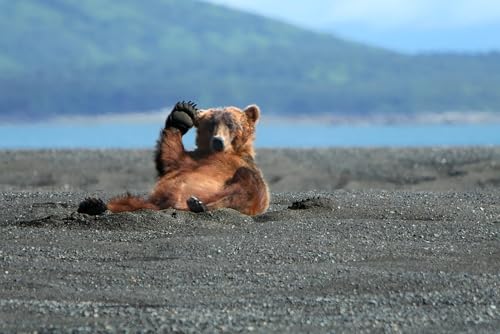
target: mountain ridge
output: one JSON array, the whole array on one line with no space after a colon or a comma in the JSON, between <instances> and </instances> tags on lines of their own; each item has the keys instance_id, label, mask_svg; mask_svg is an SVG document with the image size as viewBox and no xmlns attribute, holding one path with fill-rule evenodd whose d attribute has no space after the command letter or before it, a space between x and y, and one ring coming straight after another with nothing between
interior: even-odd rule
<instances>
[{"instance_id":1,"label":"mountain ridge","mask_svg":"<svg viewBox=\"0 0 500 334\"><path fill-rule=\"evenodd\" d=\"M286 114L331 112L362 114L367 113L466 110L500 111L500 93L494 89L500 82L500 53L474 55L446 54L413 56L351 42L326 34L315 33L273 20L198 1L152 0L145 5L139 1L123 0L119 5L110 0L47 0L42 3L34 0L0 1L0 28L5 32L0 38L0 115L14 117L21 114L28 118L42 118L64 114L94 114L155 109L182 99L193 99L204 105L250 104L255 102L271 112Z\"/></svg>"}]
</instances>

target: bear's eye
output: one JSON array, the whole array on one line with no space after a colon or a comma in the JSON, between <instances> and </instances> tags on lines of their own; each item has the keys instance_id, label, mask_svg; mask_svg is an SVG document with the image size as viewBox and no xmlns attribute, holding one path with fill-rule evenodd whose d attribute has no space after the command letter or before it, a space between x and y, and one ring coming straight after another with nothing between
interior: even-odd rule
<instances>
[{"instance_id":1,"label":"bear's eye","mask_svg":"<svg viewBox=\"0 0 500 334\"><path fill-rule=\"evenodd\" d=\"M227 128L231 131L234 131L236 127L235 122L234 124L234 120L233 122L231 118L231 120L227 122L226 123Z\"/></svg>"},{"instance_id":2,"label":"bear's eye","mask_svg":"<svg viewBox=\"0 0 500 334\"><path fill-rule=\"evenodd\" d=\"M212 118L208 124L208 130L211 132L213 132L215 128L216 122L216 120Z\"/></svg>"},{"instance_id":3,"label":"bear's eye","mask_svg":"<svg viewBox=\"0 0 500 334\"><path fill-rule=\"evenodd\" d=\"M223 121L226 126L230 131L234 131L236 128L236 124L234 120L229 113L225 113L222 118Z\"/></svg>"}]
</instances>

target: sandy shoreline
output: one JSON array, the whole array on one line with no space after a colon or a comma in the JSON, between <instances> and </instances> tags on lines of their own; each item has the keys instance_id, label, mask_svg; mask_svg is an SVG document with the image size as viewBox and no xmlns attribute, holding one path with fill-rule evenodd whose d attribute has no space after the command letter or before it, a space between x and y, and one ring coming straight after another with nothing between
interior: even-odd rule
<instances>
[{"instance_id":1,"label":"sandy shoreline","mask_svg":"<svg viewBox=\"0 0 500 334\"><path fill-rule=\"evenodd\" d=\"M497 332L500 324L500 147L490 148L267 150L258 151L258 159L273 193L270 212L256 217L247 217L229 209L200 215L172 210L105 215L94 217L74 213L79 201L90 194L106 198L125 191L147 193L154 181L151 151L0 151L0 239L0 332L32 331L79 332L130 330L197 332L382 332Z\"/></svg>"}]
</instances>

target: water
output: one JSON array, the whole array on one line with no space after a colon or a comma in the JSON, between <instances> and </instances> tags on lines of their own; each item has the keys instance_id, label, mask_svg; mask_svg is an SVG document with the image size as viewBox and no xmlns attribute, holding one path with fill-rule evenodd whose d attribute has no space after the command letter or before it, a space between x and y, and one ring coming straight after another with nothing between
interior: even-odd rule
<instances>
[{"instance_id":1,"label":"water","mask_svg":"<svg viewBox=\"0 0 500 334\"><path fill-rule=\"evenodd\" d=\"M449 124L427 125L384 125L362 126L349 125L333 126L324 124L264 122L258 125L256 147L294 147L298 148L315 147L370 147L377 146L390 147L447 146L500 145L500 124L467 124L457 125ZM156 122L146 123L125 123L103 122L95 124L88 123L73 125L68 122L60 123L0 125L0 148L19 148L23 149L34 148L153 148L159 134L161 123ZM185 146L191 149L194 145L194 131L190 131L184 140Z\"/></svg>"}]
</instances>

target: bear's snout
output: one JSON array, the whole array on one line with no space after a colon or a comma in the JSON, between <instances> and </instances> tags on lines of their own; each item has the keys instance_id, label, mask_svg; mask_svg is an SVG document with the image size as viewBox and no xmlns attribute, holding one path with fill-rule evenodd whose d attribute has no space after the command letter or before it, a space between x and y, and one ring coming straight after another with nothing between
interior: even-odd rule
<instances>
[{"instance_id":1,"label":"bear's snout","mask_svg":"<svg viewBox=\"0 0 500 334\"><path fill-rule=\"evenodd\" d=\"M212 138L211 143L212 149L217 152L221 152L224 151L224 140L222 137L216 136Z\"/></svg>"}]
</instances>

